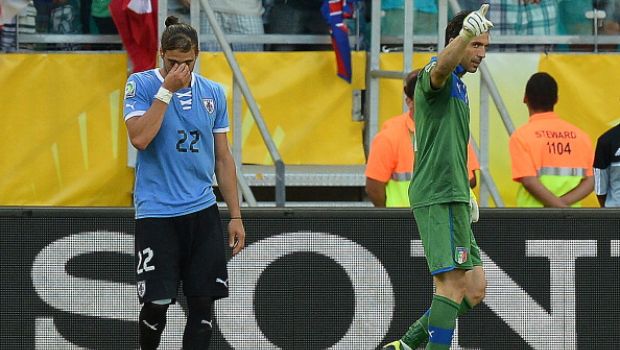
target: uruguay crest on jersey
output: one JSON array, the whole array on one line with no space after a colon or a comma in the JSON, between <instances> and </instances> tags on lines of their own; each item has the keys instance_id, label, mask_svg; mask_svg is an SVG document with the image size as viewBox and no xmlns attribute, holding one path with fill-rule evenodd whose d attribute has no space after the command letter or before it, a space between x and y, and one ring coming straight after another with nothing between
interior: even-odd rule
<instances>
[{"instance_id":1,"label":"uruguay crest on jersey","mask_svg":"<svg viewBox=\"0 0 620 350\"><path fill-rule=\"evenodd\" d=\"M203 98L203 103L206 109L209 114L213 114L215 110L215 102L213 98L205 98L204 100Z\"/></svg>"}]
</instances>

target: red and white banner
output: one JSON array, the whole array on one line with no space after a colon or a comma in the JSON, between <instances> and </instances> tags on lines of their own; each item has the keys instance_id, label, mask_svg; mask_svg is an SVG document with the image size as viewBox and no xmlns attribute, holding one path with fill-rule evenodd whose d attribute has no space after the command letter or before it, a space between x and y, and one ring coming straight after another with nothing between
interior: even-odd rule
<instances>
[{"instance_id":1,"label":"red and white banner","mask_svg":"<svg viewBox=\"0 0 620 350\"><path fill-rule=\"evenodd\" d=\"M112 0L109 7L113 19L115 23L124 45L133 64L133 72L138 72L150 69L155 68L156 64L156 55L158 47L157 20L157 0Z\"/></svg>"}]
</instances>

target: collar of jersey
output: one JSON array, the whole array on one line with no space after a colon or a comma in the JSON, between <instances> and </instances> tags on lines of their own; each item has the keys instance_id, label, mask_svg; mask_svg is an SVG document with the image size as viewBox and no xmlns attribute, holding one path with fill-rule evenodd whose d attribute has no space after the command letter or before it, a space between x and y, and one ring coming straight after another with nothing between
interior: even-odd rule
<instances>
[{"instance_id":1,"label":"collar of jersey","mask_svg":"<svg viewBox=\"0 0 620 350\"><path fill-rule=\"evenodd\" d=\"M155 74L159 80L163 83L164 79L164 78L161 74L159 68L154 68ZM195 75L192 71L191 76L191 81L190 86L193 87L195 80Z\"/></svg>"}]
</instances>

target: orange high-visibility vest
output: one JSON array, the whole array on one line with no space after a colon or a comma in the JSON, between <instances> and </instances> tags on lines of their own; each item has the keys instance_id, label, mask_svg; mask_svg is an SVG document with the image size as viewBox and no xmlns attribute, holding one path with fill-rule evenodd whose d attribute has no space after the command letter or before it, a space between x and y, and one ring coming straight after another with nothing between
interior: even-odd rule
<instances>
[{"instance_id":1,"label":"orange high-visibility vest","mask_svg":"<svg viewBox=\"0 0 620 350\"><path fill-rule=\"evenodd\" d=\"M512 162L512 179L519 182L522 177L537 176L545 187L556 196L562 196L578 186L584 177L594 175L592 169L594 154L592 143L588 135L577 127L561 119L553 111L531 115L528 123L516 130L510 137L509 146ZM521 185L517 194L517 207L540 207L544 206ZM580 203L576 203L572 206L580 206Z\"/></svg>"},{"instance_id":2,"label":"orange high-visibility vest","mask_svg":"<svg viewBox=\"0 0 620 350\"><path fill-rule=\"evenodd\" d=\"M378 132L372 142L368 158L366 170L366 177L382 182L386 183L386 207L409 207L408 188L412 175L414 155L412 137L414 130L414 123L408 112L390 119L384 123L380 132Z\"/></svg>"}]
</instances>

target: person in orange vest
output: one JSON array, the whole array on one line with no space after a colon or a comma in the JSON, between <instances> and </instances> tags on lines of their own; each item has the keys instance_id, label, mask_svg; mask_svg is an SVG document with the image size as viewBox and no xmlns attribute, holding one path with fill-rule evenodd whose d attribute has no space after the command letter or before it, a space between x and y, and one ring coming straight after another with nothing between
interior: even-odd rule
<instances>
[{"instance_id":1,"label":"person in orange vest","mask_svg":"<svg viewBox=\"0 0 620 350\"><path fill-rule=\"evenodd\" d=\"M400 115L391 118L384 123L381 130L375 137L371 145L366 168L366 183L365 188L369 198L375 207L409 207L409 200L408 189L412 174L414 159L413 135L415 131L413 97L419 69L413 71L405 78L404 93L408 110ZM475 172L480 166L473 148L470 142L468 149L468 168L471 188L475 187L477 182Z\"/></svg>"},{"instance_id":2,"label":"person in orange vest","mask_svg":"<svg viewBox=\"0 0 620 350\"><path fill-rule=\"evenodd\" d=\"M588 135L577 127L559 118L554 111L554 107L558 100L558 87L554 78L546 73L534 73L527 82L524 99L530 115L528 123L516 130L510 137L509 146L512 163L512 179L521 184L517 194L517 207L580 207L580 201L593 191L594 181L592 168L594 155L593 145Z\"/></svg>"}]
</instances>

